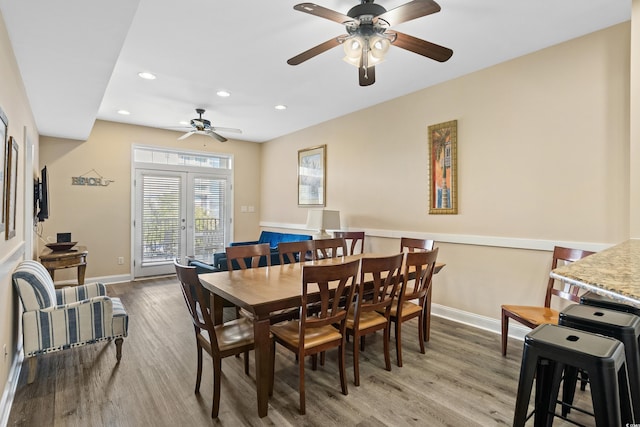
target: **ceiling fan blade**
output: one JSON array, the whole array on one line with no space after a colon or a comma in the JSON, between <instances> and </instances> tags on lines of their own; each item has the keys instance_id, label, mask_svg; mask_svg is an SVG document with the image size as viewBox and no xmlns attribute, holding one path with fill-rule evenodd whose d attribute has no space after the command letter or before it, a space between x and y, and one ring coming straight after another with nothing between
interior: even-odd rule
<instances>
[{"instance_id":1,"label":"ceiling fan blade","mask_svg":"<svg viewBox=\"0 0 640 427\"><path fill-rule=\"evenodd\" d=\"M410 2L390 10L374 18L373 22L375 23L381 19L387 22L391 27L407 21L438 12L442 9L434 0L414 0Z\"/></svg>"},{"instance_id":2,"label":"ceiling fan blade","mask_svg":"<svg viewBox=\"0 0 640 427\"><path fill-rule=\"evenodd\" d=\"M316 46L293 57L286 61L290 65L298 65L303 62L316 56L336 46L341 45L337 38L333 38L329 40ZM340 36L340 38L345 37L349 37L346 35Z\"/></svg>"},{"instance_id":3,"label":"ceiling fan blade","mask_svg":"<svg viewBox=\"0 0 640 427\"><path fill-rule=\"evenodd\" d=\"M186 133L185 134L178 138L178 140L182 140L187 138L197 132L195 131L190 131Z\"/></svg>"},{"instance_id":4,"label":"ceiling fan blade","mask_svg":"<svg viewBox=\"0 0 640 427\"><path fill-rule=\"evenodd\" d=\"M333 21L338 23L343 24L350 21L355 21L354 18L348 16L343 14L321 6L317 5L313 3L302 3L294 6L295 10L299 11L313 15Z\"/></svg>"},{"instance_id":5,"label":"ceiling fan blade","mask_svg":"<svg viewBox=\"0 0 640 427\"><path fill-rule=\"evenodd\" d=\"M451 49L399 32L395 31L397 37L393 44L394 45L401 48L418 54L440 62L445 62L452 56L453 52Z\"/></svg>"},{"instance_id":6,"label":"ceiling fan blade","mask_svg":"<svg viewBox=\"0 0 640 427\"><path fill-rule=\"evenodd\" d=\"M375 81L375 66L371 66L367 68L359 67L359 82L360 86L367 86L372 85Z\"/></svg>"},{"instance_id":7,"label":"ceiling fan blade","mask_svg":"<svg viewBox=\"0 0 640 427\"><path fill-rule=\"evenodd\" d=\"M223 132L237 133L241 134L242 132L242 130L234 128L219 127L215 126L217 127L212 127L212 131Z\"/></svg>"},{"instance_id":8,"label":"ceiling fan blade","mask_svg":"<svg viewBox=\"0 0 640 427\"><path fill-rule=\"evenodd\" d=\"M227 140L226 138L216 133L212 130L211 129L207 129L205 132L207 135L216 139L221 142L226 142Z\"/></svg>"}]
</instances>

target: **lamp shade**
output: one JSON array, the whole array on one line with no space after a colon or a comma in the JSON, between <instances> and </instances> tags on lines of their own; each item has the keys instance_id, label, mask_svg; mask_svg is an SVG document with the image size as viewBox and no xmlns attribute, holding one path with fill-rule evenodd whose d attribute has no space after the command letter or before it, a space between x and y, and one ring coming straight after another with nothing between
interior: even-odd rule
<instances>
[{"instance_id":1,"label":"lamp shade","mask_svg":"<svg viewBox=\"0 0 640 427\"><path fill-rule=\"evenodd\" d=\"M319 230L318 234L313 237L319 239L331 237L326 233L326 229L336 230L340 228L340 215L339 211L333 210L322 210L309 210L308 212L306 228L312 230Z\"/></svg>"}]
</instances>

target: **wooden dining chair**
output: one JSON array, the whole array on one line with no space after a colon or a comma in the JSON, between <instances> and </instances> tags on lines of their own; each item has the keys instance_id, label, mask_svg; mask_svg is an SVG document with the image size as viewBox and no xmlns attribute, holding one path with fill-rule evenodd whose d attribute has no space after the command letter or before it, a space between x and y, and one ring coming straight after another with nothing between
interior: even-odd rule
<instances>
[{"instance_id":1,"label":"wooden dining chair","mask_svg":"<svg viewBox=\"0 0 640 427\"><path fill-rule=\"evenodd\" d=\"M549 307L554 296L573 302L579 302L580 298L578 294L580 288L565 282L560 281L562 287L556 288L556 279L549 278L543 306L501 305L502 356L506 356L507 349L508 335L509 319L512 319L532 329L542 324L557 324L559 319L559 312ZM576 261L594 253L589 251L555 246L551 266L551 271L557 267L559 262L567 263Z\"/></svg>"},{"instance_id":2,"label":"wooden dining chair","mask_svg":"<svg viewBox=\"0 0 640 427\"><path fill-rule=\"evenodd\" d=\"M346 330L347 336L353 336L354 382L357 387L360 383L359 372L359 350L364 351L364 336L383 329L383 347L385 362L385 369L390 371L391 367L389 350L390 332L390 319L391 307L398 290L403 253L391 256L370 258L366 257L361 259L361 272L355 301L349 311L346 322ZM363 283L372 283L372 288L367 287L366 299Z\"/></svg>"},{"instance_id":3,"label":"wooden dining chair","mask_svg":"<svg viewBox=\"0 0 640 427\"><path fill-rule=\"evenodd\" d=\"M364 246L365 232L361 231L334 231L334 237L339 238L343 238L348 248L348 255L359 254L364 253Z\"/></svg>"},{"instance_id":4,"label":"wooden dining chair","mask_svg":"<svg viewBox=\"0 0 640 427\"><path fill-rule=\"evenodd\" d=\"M400 251L403 252L428 251L433 250L434 246L434 240L426 239L420 239L414 238L402 237L400 244Z\"/></svg>"},{"instance_id":5,"label":"wooden dining chair","mask_svg":"<svg viewBox=\"0 0 640 427\"><path fill-rule=\"evenodd\" d=\"M281 265L306 261L307 254L314 260L314 244L313 240L301 240L303 241L283 242L279 242L278 247L279 257Z\"/></svg>"},{"instance_id":6,"label":"wooden dining chair","mask_svg":"<svg viewBox=\"0 0 640 427\"><path fill-rule=\"evenodd\" d=\"M347 308L351 305L353 298L360 260L350 262L332 265L305 265L302 269L302 289L300 313L299 319L281 323L271 326L271 331L276 342L295 353L299 361L299 386L300 414L305 414L305 356L314 356L314 368L317 354L338 346L339 354L339 365L341 388L344 395L348 394L345 369L345 334L347 309L338 303L343 300L347 301ZM308 312L308 304L314 304L313 314ZM320 301L316 306L315 301ZM339 325L337 329L334 325Z\"/></svg>"},{"instance_id":7,"label":"wooden dining chair","mask_svg":"<svg viewBox=\"0 0 640 427\"><path fill-rule=\"evenodd\" d=\"M335 258L347 254L347 250L345 240L344 238L330 238L324 239L313 240L314 244L314 250L316 259L331 258Z\"/></svg>"},{"instance_id":8,"label":"wooden dining chair","mask_svg":"<svg viewBox=\"0 0 640 427\"><path fill-rule=\"evenodd\" d=\"M223 358L244 353L244 366L245 374L249 375L249 351L254 349L254 335L252 322L243 317L218 325L214 325L209 300L209 293L200 283L195 267L182 265L174 261L175 268L182 292L194 326L197 348L197 368L195 393L199 394L202 372L203 357L202 353L203 349L211 356L213 364L213 389L212 418L217 418L219 413L222 370L221 362ZM273 382L271 378L271 387Z\"/></svg>"},{"instance_id":9,"label":"wooden dining chair","mask_svg":"<svg viewBox=\"0 0 640 427\"><path fill-rule=\"evenodd\" d=\"M227 266L229 271L234 271L236 264L241 269L254 268L258 267L261 257L266 257L266 266L271 266L271 253L270 246L267 242L262 244L241 245L235 246L230 246L225 249L227 257ZM247 259L250 259L250 264L247 266Z\"/></svg>"},{"instance_id":10,"label":"wooden dining chair","mask_svg":"<svg viewBox=\"0 0 640 427\"><path fill-rule=\"evenodd\" d=\"M398 367L402 367L402 339L401 332L403 323L418 316L418 326L420 351L423 355L425 351L424 344L425 340L426 328L430 323L425 317L430 317L428 299L438 253L438 248L431 251L421 252L406 252L405 257L405 262L398 296L391 308L390 321L395 324L396 350ZM415 275L415 279L408 278Z\"/></svg>"}]
</instances>

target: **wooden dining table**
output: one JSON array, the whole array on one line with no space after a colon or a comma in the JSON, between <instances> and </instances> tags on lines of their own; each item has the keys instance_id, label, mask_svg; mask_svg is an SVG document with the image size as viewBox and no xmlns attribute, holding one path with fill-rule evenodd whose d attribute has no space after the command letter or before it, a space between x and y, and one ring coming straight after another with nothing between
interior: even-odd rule
<instances>
[{"instance_id":1,"label":"wooden dining table","mask_svg":"<svg viewBox=\"0 0 640 427\"><path fill-rule=\"evenodd\" d=\"M212 295L212 304L215 324L222 324L223 303L225 300L253 314L258 414L261 418L268 414L269 383L271 366L270 354L270 319L273 312L301 306L302 266L338 264L360 259L364 257L385 256L384 254L360 254L305 262L229 271L206 273L199 276L201 283ZM445 266L438 262L434 271L436 273Z\"/></svg>"}]
</instances>

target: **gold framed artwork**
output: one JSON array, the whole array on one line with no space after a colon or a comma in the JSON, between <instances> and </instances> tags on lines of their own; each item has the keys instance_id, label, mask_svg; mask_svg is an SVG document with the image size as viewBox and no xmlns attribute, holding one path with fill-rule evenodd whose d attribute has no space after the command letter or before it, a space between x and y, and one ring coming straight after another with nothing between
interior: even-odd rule
<instances>
[{"instance_id":1,"label":"gold framed artwork","mask_svg":"<svg viewBox=\"0 0 640 427\"><path fill-rule=\"evenodd\" d=\"M308 207L324 207L326 202L325 200L326 190L326 145L323 145L314 147L298 150L298 205Z\"/></svg>"},{"instance_id":2,"label":"gold framed artwork","mask_svg":"<svg viewBox=\"0 0 640 427\"><path fill-rule=\"evenodd\" d=\"M6 183L6 196L5 216L6 220L5 225L5 239L8 240L16 235L16 214L17 192L18 164L18 143L13 137L9 137L7 154Z\"/></svg>"},{"instance_id":3,"label":"gold framed artwork","mask_svg":"<svg viewBox=\"0 0 640 427\"><path fill-rule=\"evenodd\" d=\"M447 122L428 126L429 144L429 173L430 197L429 214L458 214L457 191L457 120Z\"/></svg>"}]
</instances>

